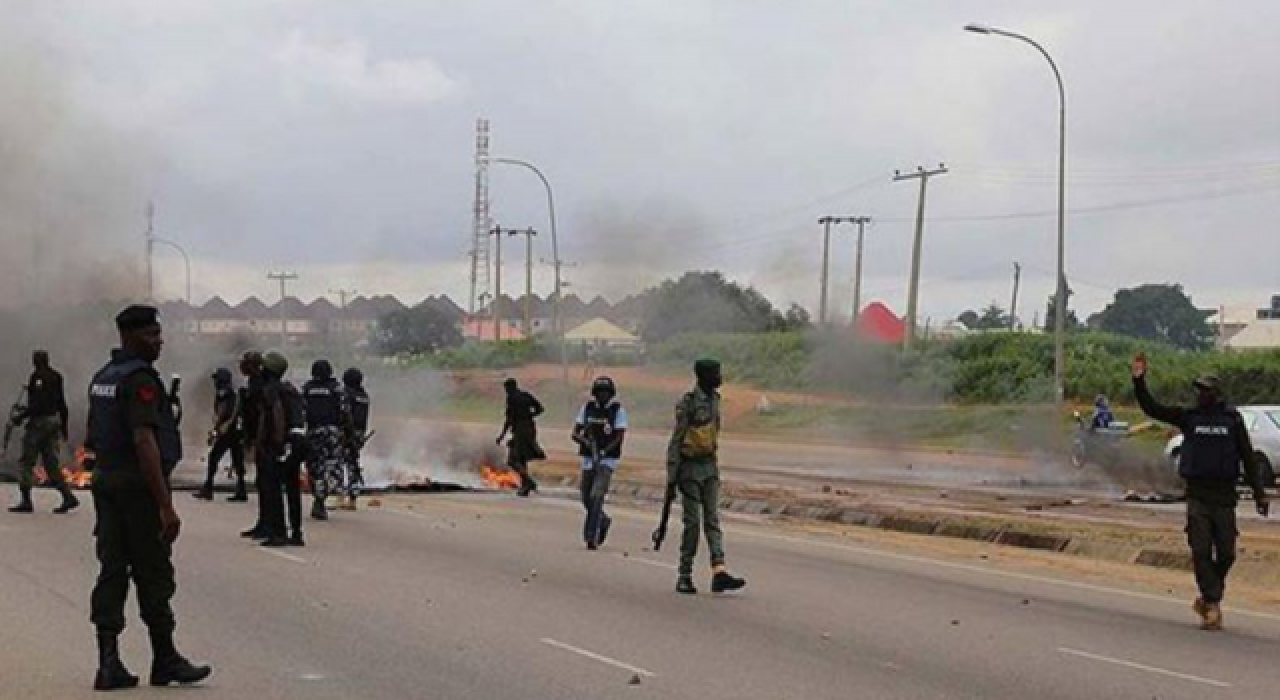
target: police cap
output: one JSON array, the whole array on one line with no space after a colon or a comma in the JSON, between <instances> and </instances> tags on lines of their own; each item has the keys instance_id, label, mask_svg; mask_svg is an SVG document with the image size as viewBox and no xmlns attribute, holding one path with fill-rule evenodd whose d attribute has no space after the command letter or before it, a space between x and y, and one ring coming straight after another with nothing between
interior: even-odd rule
<instances>
[{"instance_id":1,"label":"police cap","mask_svg":"<svg viewBox=\"0 0 1280 700\"><path fill-rule=\"evenodd\" d=\"M1198 377L1193 381L1193 386L1197 389L1202 391L1217 392L1221 392L1221 381L1216 375L1210 374L1206 374Z\"/></svg>"},{"instance_id":2,"label":"police cap","mask_svg":"<svg viewBox=\"0 0 1280 700\"><path fill-rule=\"evenodd\" d=\"M159 312L155 307L146 305L131 305L123 310L116 316L115 321L118 331L122 332L128 332L159 325Z\"/></svg>"}]
</instances>

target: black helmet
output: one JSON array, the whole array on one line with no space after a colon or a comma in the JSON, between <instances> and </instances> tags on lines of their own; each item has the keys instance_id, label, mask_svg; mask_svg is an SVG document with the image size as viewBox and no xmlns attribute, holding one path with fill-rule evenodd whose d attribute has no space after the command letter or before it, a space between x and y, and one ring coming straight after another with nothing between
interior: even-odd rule
<instances>
[{"instance_id":1,"label":"black helmet","mask_svg":"<svg viewBox=\"0 0 1280 700\"><path fill-rule=\"evenodd\" d=\"M319 359L314 362L311 369L311 375L314 379L325 380L332 378L333 374L333 368L329 361L323 359Z\"/></svg>"},{"instance_id":2,"label":"black helmet","mask_svg":"<svg viewBox=\"0 0 1280 700\"><path fill-rule=\"evenodd\" d=\"M346 370L342 377L343 384L350 387L361 387L363 380L363 374L360 369L352 367Z\"/></svg>"},{"instance_id":3,"label":"black helmet","mask_svg":"<svg viewBox=\"0 0 1280 700\"><path fill-rule=\"evenodd\" d=\"M616 385L610 377L602 376L595 379L592 384L590 393L594 396L599 393L607 393L609 398L613 398L617 394Z\"/></svg>"},{"instance_id":4,"label":"black helmet","mask_svg":"<svg viewBox=\"0 0 1280 700\"><path fill-rule=\"evenodd\" d=\"M211 375L212 380L218 385L226 385L232 383L232 375L229 369L223 367L219 367Z\"/></svg>"}]
</instances>

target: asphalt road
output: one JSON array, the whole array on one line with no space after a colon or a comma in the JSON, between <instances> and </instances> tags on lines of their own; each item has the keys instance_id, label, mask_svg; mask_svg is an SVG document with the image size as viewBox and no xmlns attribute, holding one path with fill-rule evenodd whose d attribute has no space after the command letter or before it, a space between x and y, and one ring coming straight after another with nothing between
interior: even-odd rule
<instances>
[{"instance_id":1,"label":"asphalt road","mask_svg":"<svg viewBox=\"0 0 1280 700\"><path fill-rule=\"evenodd\" d=\"M235 535L252 520L252 507L179 498L186 526L178 546L180 646L189 656L215 664L215 676L194 698L404 698L522 700L549 698L806 698L1271 698L1280 693L1280 614L1230 612L1225 633L1202 633L1193 627L1185 603L1154 593L1123 591L849 544L740 519L728 525L729 562L751 582L743 595L682 597L673 592L675 553L645 551L654 514L616 510L614 534L604 551L588 552L579 545L580 511L573 503L546 497L526 501L489 493L387 498L380 507L308 525L309 547L272 552L250 545ZM31 516L0 515L0 698L88 698L95 660L87 603L95 568L90 537L91 507L65 518L50 515L54 495L40 492L41 513ZM150 655L132 603L124 653L134 672L144 673ZM146 688L124 694L129 697L162 697L176 693Z\"/></svg>"}]
</instances>

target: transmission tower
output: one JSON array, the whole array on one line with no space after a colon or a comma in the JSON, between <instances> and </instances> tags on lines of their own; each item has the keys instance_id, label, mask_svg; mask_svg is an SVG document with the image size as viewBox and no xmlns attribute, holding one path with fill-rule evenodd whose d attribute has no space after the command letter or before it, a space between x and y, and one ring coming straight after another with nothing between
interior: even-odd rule
<instances>
[{"instance_id":1,"label":"transmission tower","mask_svg":"<svg viewBox=\"0 0 1280 700\"><path fill-rule=\"evenodd\" d=\"M489 180L488 176L490 135L489 120L480 117L476 123L475 172L475 188L473 210L473 235L470 255L471 263L469 313L474 316L478 307L477 303L478 297L488 291L491 282L490 273L490 231L492 227L489 204Z\"/></svg>"}]
</instances>

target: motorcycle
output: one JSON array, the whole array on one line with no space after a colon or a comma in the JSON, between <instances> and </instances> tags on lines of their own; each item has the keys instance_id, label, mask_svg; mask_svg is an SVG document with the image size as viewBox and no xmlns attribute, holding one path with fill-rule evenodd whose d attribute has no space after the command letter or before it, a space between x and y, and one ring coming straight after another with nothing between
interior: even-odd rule
<instances>
[{"instance_id":1,"label":"motorcycle","mask_svg":"<svg viewBox=\"0 0 1280 700\"><path fill-rule=\"evenodd\" d=\"M1126 422L1114 421L1105 428L1096 428L1077 410L1073 415L1077 424L1070 455L1070 464L1079 470L1089 463L1113 462L1118 456L1119 445L1130 436L1130 425Z\"/></svg>"}]
</instances>

